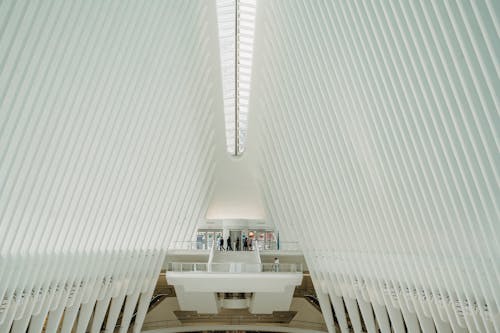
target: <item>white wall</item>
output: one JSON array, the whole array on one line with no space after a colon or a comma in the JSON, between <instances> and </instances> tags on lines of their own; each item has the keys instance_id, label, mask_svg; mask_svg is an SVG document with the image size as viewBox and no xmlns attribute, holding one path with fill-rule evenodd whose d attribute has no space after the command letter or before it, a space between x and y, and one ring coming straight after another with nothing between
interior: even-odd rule
<instances>
[{"instance_id":1,"label":"white wall","mask_svg":"<svg viewBox=\"0 0 500 333\"><path fill-rule=\"evenodd\" d=\"M251 127L257 123L259 131L248 139L256 141L260 185L263 190L266 213L282 232L298 237L316 285L333 297L338 296L381 304L417 315L422 324L429 317L436 323L443 321L451 322L454 331L495 332L500 330L500 277L498 158L499 63L498 22L499 9L495 1L412 1L406 2L292 1L260 1L258 5L251 107Z\"/></svg>"},{"instance_id":2,"label":"white wall","mask_svg":"<svg viewBox=\"0 0 500 333\"><path fill-rule=\"evenodd\" d=\"M188 240L191 236L199 219L204 218L214 175L214 121L220 90L214 82L220 81L219 60L208 46L217 43L215 5L208 1L74 1L23 1L3 1L0 6L0 228L0 332L7 332L14 321L15 331L23 332L32 316L40 330L49 309L54 310L50 320L57 322L71 306L91 308L97 300L112 294L117 297L151 291L155 284L148 279L158 274L167 247L172 240ZM38 331L34 323L30 331Z\"/></svg>"}]
</instances>

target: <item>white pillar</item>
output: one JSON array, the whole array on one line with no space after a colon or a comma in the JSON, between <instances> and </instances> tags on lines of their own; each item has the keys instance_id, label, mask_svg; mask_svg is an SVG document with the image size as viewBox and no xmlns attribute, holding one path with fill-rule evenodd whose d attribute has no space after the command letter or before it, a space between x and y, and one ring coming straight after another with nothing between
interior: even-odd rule
<instances>
[{"instance_id":1,"label":"white pillar","mask_svg":"<svg viewBox=\"0 0 500 333\"><path fill-rule=\"evenodd\" d=\"M106 324L106 327L105 332L107 333L111 333L114 331L119 314L122 307L122 305L125 299L125 295L121 295L112 299L110 308Z\"/></svg>"},{"instance_id":2,"label":"white pillar","mask_svg":"<svg viewBox=\"0 0 500 333\"><path fill-rule=\"evenodd\" d=\"M77 324L77 328L76 333L82 333L86 332L92 312L94 308L94 303L90 301L89 302L81 305L80 313L79 316Z\"/></svg>"},{"instance_id":3,"label":"white pillar","mask_svg":"<svg viewBox=\"0 0 500 333\"><path fill-rule=\"evenodd\" d=\"M417 316L423 333L436 333L436 329L434 324L434 320L431 318L424 316Z\"/></svg>"},{"instance_id":4,"label":"white pillar","mask_svg":"<svg viewBox=\"0 0 500 333\"><path fill-rule=\"evenodd\" d=\"M94 315L91 327L91 333L97 333L101 331L102 326L108 307L111 298L112 297L108 296L103 299L99 301L97 301L94 312Z\"/></svg>"},{"instance_id":5,"label":"white pillar","mask_svg":"<svg viewBox=\"0 0 500 333\"><path fill-rule=\"evenodd\" d=\"M406 310L401 310L407 329L407 333L420 333L420 328L418 320L416 314Z\"/></svg>"},{"instance_id":6,"label":"white pillar","mask_svg":"<svg viewBox=\"0 0 500 333\"><path fill-rule=\"evenodd\" d=\"M24 310L19 314L22 318L17 317L14 321L12 328L11 327L12 332L19 332L26 333L31 317L32 316L35 304L36 303L34 299L33 299L26 301L29 303L24 306Z\"/></svg>"},{"instance_id":7,"label":"white pillar","mask_svg":"<svg viewBox=\"0 0 500 333\"><path fill-rule=\"evenodd\" d=\"M31 317L31 312L27 311L22 318L14 321L14 322L11 329L12 333L25 333L27 330Z\"/></svg>"},{"instance_id":8,"label":"white pillar","mask_svg":"<svg viewBox=\"0 0 500 333\"><path fill-rule=\"evenodd\" d=\"M368 332L369 333L376 333L377 329L376 330L376 325L371 304L363 300L359 299L358 298L358 303L365 326Z\"/></svg>"},{"instance_id":9,"label":"white pillar","mask_svg":"<svg viewBox=\"0 0 500 333\"><path fill-rule=\"evenodd\" d=\"M359 312L357 303L355 299L344 297L344 302L345 302L348 314L355 333L361 333L362 331L361 318Z\"/></svg>"},{"instance_id":10,"label":"white pillar","mask_svg":"<svg viewBox=\"0 0 500 333\"><path fill-rule=\"evenodd\" d=\"M78 314L78 312L80 308L80 304L74 304L74 305L68 308L66 308L65 312L62 326L61 331L61 333L69 333L71 332L76 318Z\"/></svg>"},{"instance_id":11,"label":"white pillar","mask_svg":"<svg viewBox=\"0 0 500 333\"><path fill-rule=\"evenodd\" d=\"M500 332L500 313L499 315L497 311L497 314L493 316L492 322L492 326L493 326L496 332Z\"/></svg>"},{"instance_id":12,"label":"white pillar","mask_svg":"<svg viewBox=\"0 0 500 333\"><path fill-rule=\"evenodd\" d=\"M391 333L391 331L389 319L385 306L374 303L372 303L373 308L377 322L382 333Z\"/></svg>"},{"instance_id":13,"label":"white pillar","mask_svg":"<svg viewBox=\"0 0 500 333\"><path fill-rule=\"evenodd\" d=\"M17 307L15 303L13 302L8 308L6 313L4 319L3 323L0 326L0 332L9 332L14 320L16 313Z\"/></svg>"},{"instance_id":14,"label":"white pillar","mask_svg":"<svg viewBox=\"0 0 500 333\"><path fill-rule=\"evenodd\" d=\"M452 329L450 323L438 319L434 321L435 326L438 333L452 333Z\"/></svg>"},{"instance_id":15,"label":"white pillar","mask_svg":"<svg viewBox=\"0 0 500 333\"><path fill-rule=\"evenodd\" d=\"M60 323L65 307L65 304L66 303L62 302L61 303L55 310L49 312L48 314L48 318L46 326L46 332L49 333L56 333Z\"/></svg>"},{"instance_id":16,"label":"white pillar","mask_svg":"<svg viewBox=\"0 0 500 333\"><path fill-rule=\"evenodd\" d=\"M340 328L342 333L349 333L349 330L346 317L344 304L341 296L331 295L330 297L332 302L336 317L339 323Z\"/></svg>"},{"instance_id":17,"label":"white pillar","mask_svg":"<svg viewBox=\"0 0 500 333\"><path fill-rule=\"evenodd\" d=\"M130 295L127 295L125 306L122 319L120 326L120 333L127 333L128 329L129 328L132 316L139 297L139 292Z\"/></svg>"},{"instance_id":18,"label":"white pillar","mask_svg":"<svg viewBox=\"0 0 500 333\"><path fill-rule=\"evenodd\" d=\"M317 294L323 316L329 332L331 333L335 333L335 330L334 319L328 294L323 292L319 291L319 287L318 290Z\"/></svg>"},{"instance_id":19,"label":"white pillar","mask_svg":"<svg viewBox=\"0 0 500 333\"><path fill-rule=\"evenodd\" d=\"M150 305L153 293L153 291L150 292L144 293L142 293L140 298L136 317L133 330L134 333L140 333L145 318Z\"/></svg>"},{"instance_id":20,"label":"white pillar","mask_svg":"<svg viewBox=\"0 0 500 333\"><path fill-rule=\"evenodd\" d=\"M39 333L42 331L43 325L47 316L48 309L48 305L47 307L43 308L42 309L38 315L34 316L32 316L29 326L29 333ZM7 331L2 331L0 326L0 332L9 332Z\"/></svg>"},{"instance_id":21,"label":"white pillar","mask_svg":"<svg viewBox=\"0 0 500 333\"><path fill-rule=\"evenodd\" d=\"M402 315L400 309L390 306L388 306L387 309L388 314L393 328L395 333L405 333L406 331Z\"/></svg>"}]
</instances>

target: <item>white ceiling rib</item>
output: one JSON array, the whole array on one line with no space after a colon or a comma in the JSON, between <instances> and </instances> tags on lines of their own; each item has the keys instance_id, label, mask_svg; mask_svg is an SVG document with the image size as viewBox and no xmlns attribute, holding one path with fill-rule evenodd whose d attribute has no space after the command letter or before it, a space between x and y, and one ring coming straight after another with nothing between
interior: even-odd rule
<instances>
[{"instance_id":1,"label":"white ceiling rib","mask_svg":"<svg viewBox=\"0 0 500 333\"><path fill-rule=\"evenodd\" d=\"M321 285L334 303L341 295L347 303L354 299L360 304L384 304L393 321L397 312L407 323L431 323L424 331L448 321L454 332L470 331L493 332L500 330L500 322L492 320L500 311L500 290L498 283L500 268L498 186L498 94L499 90L497 8L489 1L396 2L294 1L259 2L253 75L252 106L260 130L255 137L262 171L261 182L269 215L284 234L296 236L301 243L317 285Z\"/></svg>"},{"instance_id":2,"label":"white ceiling rib","mask_svg":"<svg viewBox=\"0 0 500 333\"><path fill-rule=\"evenodd\" d=\"M96 303L113 301L120 309L124 301L133 309L138 301L142 310L155 282L170 240L189 239L199 219L203 217L208 203L214 170L214 79L218 77L218 59L212 58L209 45L217 42L216 29L208 30L207 12L216 9L201 1L92 1L60 1L4 1L0 3L0 298L0 332L8 331L13 323L16 331L24 332L29 323L32 332L40 332L48 315L48 327L58 322L66 311L64 331L75 325L84 328ZM97 307L107 309L107 303L103 303Z\"/></svg>"}]
</instances>

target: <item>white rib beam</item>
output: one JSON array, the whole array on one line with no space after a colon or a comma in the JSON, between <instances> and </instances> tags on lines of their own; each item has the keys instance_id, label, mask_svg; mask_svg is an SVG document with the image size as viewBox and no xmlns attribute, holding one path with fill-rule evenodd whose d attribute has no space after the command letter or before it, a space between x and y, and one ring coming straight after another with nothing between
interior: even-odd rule
<instances>
[{"instance_id":1,"label":"white rib beam","mask_svg":"<svg viewBox=\"0 0 500 333\"><path fill-rule=\"evenodd\" d=\"M217 42L217 23L215 19L215 2L174 0L168 1L88 1L74 0L61 2L43 1L8 1L0 2L0 301L0 322L10 327L13 321L31 317L30 332L40 332L48 312L50 324L58 325L56 315L63 309L80 309L79 330L85 330L96 302L101 315L107 299L116 299L139 292L149 295L171 240L189 240L199 219L203 218L208 203L214 171L214 126L216 99L220 91L213 82L219 79L219 60L209 45ZM72 320L63 322L64 330L71 330L75 325ZM93 330L100 329L100 315L95 316Z\"/></svg>"},{"instance_id":2,"label":"white rib beam","mask_svg":"<svg viewBox=\"0 0 500 333\"><path fill-rule=\"evenodd\" d=\"M332 300L348 299L350 312L359 317L352 298L362 305L362 318L369 329L374 330L373 314L365 302L371 303L380 326L404 330L404 325L430 332L447 321L455 331L495 332L500 329L494 319L500 314L500 250L498 237L500 233L498 159L498 94L499 90L497 8L488 1L400 2L396 1L368 2L325 1L305 2L292 0L259 2L256 21L254 68L252 86L252 125L259 129L249 140L256 151L263 193L269 215L282 233L300 240L315 284L327 289ZM389 310L389 317L381 309L383 305ZM358 318L352 323L359 330Z\"/></svg>"}]
</instances>

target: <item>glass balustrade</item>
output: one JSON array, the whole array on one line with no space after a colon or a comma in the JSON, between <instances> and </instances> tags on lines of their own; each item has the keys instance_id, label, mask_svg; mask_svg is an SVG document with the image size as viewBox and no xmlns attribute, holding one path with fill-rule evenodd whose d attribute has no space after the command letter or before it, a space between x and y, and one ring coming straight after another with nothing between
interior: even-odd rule
<instances>
[{"instance_id":1,"label":"glass balustrade","mask_svg":"<svg viewBox=\"0 0 500 333\"><path fill-rule=\"evenodd\" d=\"M284 273L303 273L303 268L301 263L284 263L280 264L268 263L257 264L239 263L211 263L213 264L204 263L170 262L167 267L167 271L174 272L195 272L218 273L277 273L275 272Z\"/></svg>"}]
</instances>

